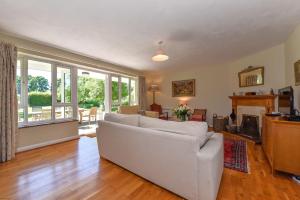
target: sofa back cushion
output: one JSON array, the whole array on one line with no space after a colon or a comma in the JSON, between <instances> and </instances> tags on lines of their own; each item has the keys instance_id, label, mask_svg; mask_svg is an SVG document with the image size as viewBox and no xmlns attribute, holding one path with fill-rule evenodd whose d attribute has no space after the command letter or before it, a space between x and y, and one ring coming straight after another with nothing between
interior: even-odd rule
<instances>
[{"instance_id":1,"label":"sofa back cushion","mask_svg":"<svg viewBox=\"0 0 300 200\"><path fill-rule=\"evenodd\" d=\"M211 134L208 133L208 126L206 122L197 122L191 121L181 122L169 121L152 118L141 116L140 115L140 119L139 123L140 127L163 131L168 132L170 132L178 134L188 135L193 136L199 138L200 142L200 148L206 142L211 135Z\"/></svg>"},{"instance_id":2,"label":"sofa back cushion","mask_svg":"<svg viewBox=\"0 0 300 200\"><path fill-rule=\"evenodd\" d=\"M105 113L104 120L107 121L123 124L133 126L139 126L139 115L135 114L128 115L124 114L112 113Z\"/></svg>"}]
</instances>

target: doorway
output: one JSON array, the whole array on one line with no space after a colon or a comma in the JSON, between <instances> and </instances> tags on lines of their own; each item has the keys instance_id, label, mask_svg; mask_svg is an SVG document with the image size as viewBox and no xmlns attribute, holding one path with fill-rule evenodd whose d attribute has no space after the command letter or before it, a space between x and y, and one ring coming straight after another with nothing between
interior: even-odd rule
<instances>
[{"instance_id":1,"label":"doorway","mask_svg":"<svg viewBox=\"0 0 300 200\"><path fill-rule=\"evenodd\" d=\"M82 69L78 69L77 89L78 107L79 131L80 135L92 134L96 133L96 129L98 125L97 121L103 119L105 108L105 87L107 75L102 73L89 70Z\"/></svg>"}]
</instances>

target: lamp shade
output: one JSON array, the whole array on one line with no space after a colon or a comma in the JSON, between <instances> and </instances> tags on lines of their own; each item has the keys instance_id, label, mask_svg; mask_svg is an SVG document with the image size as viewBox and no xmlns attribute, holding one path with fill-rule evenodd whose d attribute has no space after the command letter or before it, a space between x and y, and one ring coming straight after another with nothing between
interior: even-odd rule
<instances>
[{"instance_id":1,"label":"lamp shade","mask_svg":"<svg viewBox=\"0 0 300 200\"><path fill-rule=\"evenodd\" d=\"M169 56L163 51L162 47L163 41L161 41L158 43L159 47L156 53L152 58L152 60L156 62L160 62L165 61L169 59Z\"/></svg>"},{"instance_id":2,"label":"lamp shade","mask_svg":"<svg viewBox=\"0 0 300 200\"><path fill-rule=\"evenodd\" d=\"M158 53L160 54L157 54L154 56L152 58L153 61L160 62L168 60L170 58L168 56L162 53Z\"/></svg>"},{"instance_id":3,"label":"lamp shade","mask_svg":"<svg viewBox=\"0 0 300 200\"><path fill-rule=\"evenodd\" d=\"M151 86L150 84L149 91L154 92L160 91L159 90L159 86L155 84L152 84Z\"/></svg>"}]
</instances>

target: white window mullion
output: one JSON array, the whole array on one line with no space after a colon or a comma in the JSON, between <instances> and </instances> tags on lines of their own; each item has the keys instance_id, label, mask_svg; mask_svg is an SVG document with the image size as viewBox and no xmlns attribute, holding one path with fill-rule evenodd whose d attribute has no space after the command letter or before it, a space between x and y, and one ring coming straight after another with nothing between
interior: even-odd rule
<instances>
[{"instance_id":1,"label":"white window mullion","mask_svg":"<svg viewBox=\"0 0 300 200\"><path fill-rule=\"evenodd\" d=\"M105 106L105 112L111 112L112 102L112 77L110 74L106 76L105 85L105 96L104 100Z\"/></svg>"},{"instance_id":2,"label":"white window mullion","mask_svg":"<svg viewBox=\"0 0 300 200\"><path fill-rule=\"evenodd\" d=\"M78 103L77 90L78 84L77 86L78 80L78 71L77 67L71 67L71 101L73 113L73 119L77 119L78 117Z\"/></svg>"},{"instance_id":3,"label":"white window mullion","mask_svg":"<svg viewBox=\"0 0 300 200\"><path fill-rule=\"evenodd\" d=\"M135 80L135 103L139 105L139 80L137 77Z\"/></svg>"},{"instance_id":4,"label":"white window mullion","mask_svg":"<svg viewBox=\"0 0 300 200\"><path fill-rule=\"evenodd\" d=\"M51 120L55 120L55 109L57 105L57 65L56 63L52 63L52 74L51 72L52 76L51 75L52 83L52 87L51 85L52 91L51 89L52 97L52 105Z\"/></svg>"},{"instance_id":5,"label":"white window mullion","mask_svg":"<svg viewBox=\"0 0 300 200\"><path fill-rule=\"evenodd\" d=\"M117 97L119 97L118 102L119 106L122 105L122 85L121 78L122 77L118 76L118 87L119 91L117 92L119 92L119 96Z\"/></svg>"},{"instance_id":6,"label":"white window mullion","mask_svg":"<svg viewBox=\"0 0 300 200\"><path fill-rule=\"evenodd\" d=\"M22 62L22 66L23 66L21 74L22 78L22 87L21 85L22 91L24 93L22 93L24 113L24 124L28 124L28 109L29 105L28 98L28 59L24 57L21 62Z\"/></svg>"}]
</instances>

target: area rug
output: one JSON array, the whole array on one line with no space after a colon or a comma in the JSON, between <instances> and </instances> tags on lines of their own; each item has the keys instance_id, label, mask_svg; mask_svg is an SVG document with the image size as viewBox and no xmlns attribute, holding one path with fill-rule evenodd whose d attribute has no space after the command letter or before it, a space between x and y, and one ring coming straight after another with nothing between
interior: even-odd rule
<instances>
[{"instance_id":1,"label":"area rug","mask_svg":"<svg viewBox=\"0 0 300 200\"><path fill-rule=\"evenodd\" d=\"M247 146L246 141L242 140L234 140L225 138L224 141L224 167L234 170L240 171L241 172L248 173L248 169L247 150Z\"/></svg>"}]
</instances>

